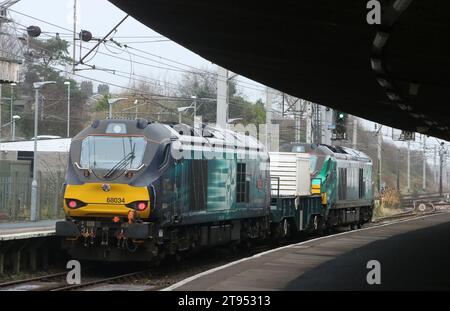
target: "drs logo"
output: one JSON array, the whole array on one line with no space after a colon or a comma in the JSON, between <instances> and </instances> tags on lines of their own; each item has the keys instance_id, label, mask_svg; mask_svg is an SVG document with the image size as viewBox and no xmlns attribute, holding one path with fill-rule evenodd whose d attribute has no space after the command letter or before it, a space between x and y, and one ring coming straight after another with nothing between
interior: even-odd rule
<instances>
[{"instance_id":1,"label":"drs logo","mask_svg":"<svg viewBox=\"0 0 450 311\"><path fill-rule=\"evenodd\" d=\"M125 200L124 198L110 197L111 198L107 198L107 203L110 204L125 204Z\"/></svg>"}]
</instances>

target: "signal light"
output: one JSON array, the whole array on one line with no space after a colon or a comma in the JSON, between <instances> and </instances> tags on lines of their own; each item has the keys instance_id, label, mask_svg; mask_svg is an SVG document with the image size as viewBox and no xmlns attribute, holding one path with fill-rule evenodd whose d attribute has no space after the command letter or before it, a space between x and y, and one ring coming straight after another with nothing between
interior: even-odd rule
<instances>
[{"instance_id":1,"label":"signal light","mask_svg":"<svg viewBox=\"0 0 450 311\"><path fill-rule=\"evenodd\" d=\"M114 224L115 223L118 223L120 220L121 219L117 216L116 215L113 219Z\"/></svg>"},{"instance_id":2,"label":"signal light","mask_svg":"<svg viewBox=\"0 0 450 311\"><path fill-rule=\"evenodd\" d=\"M338 111L337 110L334 118L335 120L335 129L333 130L333 134L332 139L335 140L345 140L346 138L346 124L347 114L344 112Z\"/></svg>"},{"instance_id":3,"label":"signal light","mask_svg":"<svg viewBox=\"0 0 450 311\"><path fill-rule=\"evenodd\" d=\"M77 206L77 205L76 201L72 200L71 199L68 203L68 206L71 208L76 208Z\"/></svg>"}]
</instances>

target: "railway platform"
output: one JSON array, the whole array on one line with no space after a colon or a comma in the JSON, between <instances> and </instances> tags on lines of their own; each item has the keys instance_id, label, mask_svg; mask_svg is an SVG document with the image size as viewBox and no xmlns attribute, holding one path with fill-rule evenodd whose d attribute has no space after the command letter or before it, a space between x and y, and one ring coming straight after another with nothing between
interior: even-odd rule
<instances>
[{"instance_id":1,"label":"railway platform","mask_svg":"<svg viewBox=\"0 0 450 311\"><path fill-rule=\"evenodd\" d=\"M32 222L10 223L0 223L0 241L23 239L42 237L51 236L55 234L55 223L59 220L42 220L44 221Z\"/></svg>"},{"instance_id":2,"label":"railway platform","mask_svg":"<svg viewBox=\"0 0 450 311\"><path fill-rule=\"evenodd\" d=\"M261 291L274 290L450 290L450 249L449 245L450 235L450 212L440 212L411 219L403 220L340 233L282 247L212 269L191 277L164 289L182 291L205 290ZM368 285L367 277L373 266L368 267L368 262L374 260L379 262L380 284Z\"/></svg>"}]
</instances>

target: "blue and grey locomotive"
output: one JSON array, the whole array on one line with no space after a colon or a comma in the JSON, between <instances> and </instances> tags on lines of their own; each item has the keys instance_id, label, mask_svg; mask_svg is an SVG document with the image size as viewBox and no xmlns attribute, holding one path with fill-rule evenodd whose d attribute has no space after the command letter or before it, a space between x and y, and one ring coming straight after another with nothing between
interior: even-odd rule
<instances>
[{"instance_id":1,"label":"blue and grey locomotive","mask_svg":"<svg viewBox=\"0 0 450 311\"><path fill-rule=\"evenodd\" d=\"M270 197L269 172L265 164L270 160L265 147L254 138L234 132L206 126L198 130L187 125L174 125L148 122L144 120L119 120L109 119L95 122L76 136L71 143L69 162L64 191L64 206L66 220L56 223L56 234L65 238L65 246L73 258L111 261L130 260L146 261L167 255L203 247L260 238L269 235L269 221Z\"/></svg>"}]
</instances>

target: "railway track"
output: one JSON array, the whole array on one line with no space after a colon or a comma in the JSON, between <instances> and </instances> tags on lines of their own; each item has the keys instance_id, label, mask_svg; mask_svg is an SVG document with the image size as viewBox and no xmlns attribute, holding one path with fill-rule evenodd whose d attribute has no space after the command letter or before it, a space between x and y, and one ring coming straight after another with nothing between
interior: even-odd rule
<instances>
[{"instance_id":1,"label":"railway track","mask_svg":"<svg viewBox=\"0 0 450 311\"><path fill-rule=\"evenodd\" d=\"M0 283L0 291L6 290L9 288L18 288L22 285L25 284L29 284L39 282L51 282L52 280L65 277L67 274L67 272L59 272L61 273L56 273L52 274L29 278L11 281ZM26 287L25 285L24 288Z\"/></svg>"},{"instance_id":2,"label":"railway track","mask_svg":"<svg viewBox=\"0 0 450 311\"><path fill-rule=\"evenodd\" d=\"M110 283L116 283L122 281L127 281L131 283L137 278L144 276L147 274L151 273L151 269L145 270L129 273L109 277L96 279L79 284L70 285L66 285L50 289L50 291L67 291L87 289L91 288L95 286L97 290L99 286L101 288L108 288L109 285L115 285ZM149 290L153 289L153 286L147 286L139 286L139 290ZM117 287L112 286L113 290L114 288L118 289ZM134 289L138 289L135 286Z\"/></svg>"},{"instance_id":3,"label":"railway track","mask_svg":"<svg viewBox=\"0 0 450 311\"><path fill-rule=\"evenodd\" d=\"M82 278L82 283L70 285L66 282L66 278L68 271L47 275L2 283L0 283L0 291L59 291L82 290L85 288L91 288L95 286L102 286L106 287L112 284L110 283L125 282L132 283L132 281L139 277L145 276L146 273L150 273L150 270L142 270L129 273L118 274L100 277L96 276L88 276ZM141 286L138 290L150 290L152 286Z\"/></svg>"},{"instance_id":4,"label":"railway track","mask_svg":"<svg viewBox=\"0 0 450 311\"><path fill-rule=\"evenodd\" d=\"M424 202L429 201L434 202L442 200L444 200L445 196L445 194L441 195L438 193L426 193L424 194L410 195L406 195L402 196L400 200L401 202L402 207L406 209L409 208L414 208L415 206L415 202Z\"/></svg>"},{"instance_id":5,"label":"railway track","mask_svg":"<svg viewBox=\"0 0 450 311\"><path fill-rule=\"evenodd\" d=\"M372 221L372 223L377 224L381 222L383 222L391 220L401 219L406 218L413 217L417 215L414 211L410 210L410 211L403 212L398 214L387 216L376 218L376 219Z\"/></svg>"},{"instance_id":6,"label":"railway track","mask_svg":"<svg viewBox=\"0 0 450 311\"><path fill-rule=\"evenodd\" d=\"M0 283L0 291L22 291L26 290L35 291L101 291L105 290L126 291L126 290L141 291L157 290L195 274L240 258L246 257L275 248L293 243L297 243L299 239L294 240L289 240L284 243L275 245L264 244L260 245L255 245L237 254L228 255L222 250L218 250L215 254L207 253L211 256L193 256L186 258L186 262L175 265L166 264L156 269L144 269L137 271L127 271L123 273L119 273L111 271L102 276L86 272L87 268L82 275L82 283L70 285L66 282L67 271L58 273L8 282ZM418 217L426 214L437 213L440 211L427 212L426 213L411 211L376 219L370 225L375 226L383 224L387 222L414 217ZM91 266L88 270L97 270ZM316 236L311 236L306 239L311 239Z\"/></svg>"}]
</instances>

